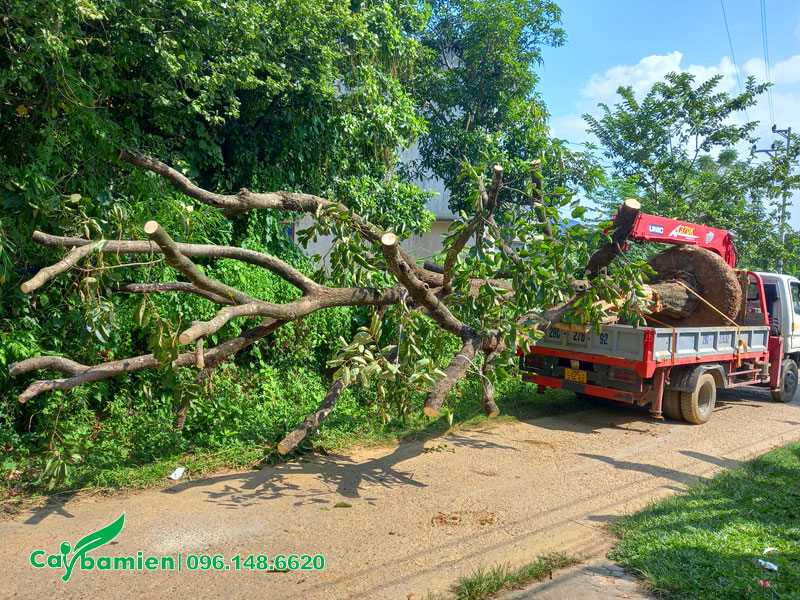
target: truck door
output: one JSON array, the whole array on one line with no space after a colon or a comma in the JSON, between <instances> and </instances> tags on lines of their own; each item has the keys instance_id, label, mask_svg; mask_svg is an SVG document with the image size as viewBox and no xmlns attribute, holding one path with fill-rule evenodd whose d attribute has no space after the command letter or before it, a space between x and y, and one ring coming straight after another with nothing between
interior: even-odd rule
<instances>
[{"instance_id":1,"label":"truck door","mask_svg":"<svg viewBox=\"0 0 800 600\"><path fill-rule=\"evenodd\" d=\"M791 300L790 304L792 313L791 318L791 330L786 332L789 344L789 352L795 352L800 350L800 282L796 281L789 281L790 288Z\"/></svg>"}]
</instances>

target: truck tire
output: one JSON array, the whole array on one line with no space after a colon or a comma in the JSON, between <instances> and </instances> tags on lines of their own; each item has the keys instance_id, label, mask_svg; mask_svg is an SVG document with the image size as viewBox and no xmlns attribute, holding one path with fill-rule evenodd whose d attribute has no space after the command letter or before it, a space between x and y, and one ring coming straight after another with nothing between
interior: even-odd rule
<instances>
[{"instance_id":1,"label":"truck tire","mask_svg":"<svg viewBox=\"0 0 800 600\"><path fill-rule=\"evenodd\" d=\"M680 392L677 390L665 389L663 393L662 406L662 414L670 419L681 421L683 420L681 408Z\"/></svg>"},{"instance_id":2,"label":"truck tire","mask_svg":"<svg viewBox=\"0 0 800 600\"><path fill-rule=\"evenodd\" d=\"M795 395L798 387L798 368L794 360L788 359L784 361L781 374L780 389L775 391L771 391L771 395L774 401L785 403L791 401Z\"/></svg>"},{"instance_id":3,"label":"truck tire","mask_svg":"<svg viewBox=\"0 0 800 600\"><path fill-rule=\"evenodd\" d=\"M704 373L698 378L694 392L681 392L680 399L681 414L687 422L695 424L702 424L708 421L714 409L716 400L716 382L712 374L708 373Z\"/></svg>"}]
</instances>

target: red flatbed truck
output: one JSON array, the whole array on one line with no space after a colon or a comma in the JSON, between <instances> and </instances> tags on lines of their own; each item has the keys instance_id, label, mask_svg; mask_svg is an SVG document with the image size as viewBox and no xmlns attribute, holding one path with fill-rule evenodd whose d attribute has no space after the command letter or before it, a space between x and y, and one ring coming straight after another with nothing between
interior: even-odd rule
<instances>
[{"instance_id":1,"label":"red flatbed truck","mask_svg":"<svg viewBox=\"0 0 800 600\"><path fill-rule=\"evenodd\" d=\"M644 406L649 404L652 417L680 419L693 423L706 423L714 410L717 389L756 385L769 387L775 401L789 402L798 388L798 363L800 359L800 280L790 276L746 271L747 284L740 320L735 326L681 327L605 325L599 331L579 332L550 327L529 353L519 356L522 379L543 388L565 389L584 396L601 398ZM664 218L640 214L629 240L701 245L721 255L731 266L735 266L736 252L728 232Z\"/></svg>"}]
</instances>

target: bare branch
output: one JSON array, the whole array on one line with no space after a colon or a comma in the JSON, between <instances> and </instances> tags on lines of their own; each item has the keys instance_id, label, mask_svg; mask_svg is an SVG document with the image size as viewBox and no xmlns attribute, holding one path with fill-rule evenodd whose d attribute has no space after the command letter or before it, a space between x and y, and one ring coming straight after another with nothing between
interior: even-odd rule
<instances>
[{"instance_id":1,"label":"bare branch","mask_svg":"<svg viewBox=\"0 0 800 600\"><path fill-rule=\"evenodd\" d=\"M61 357L53 356L41 356L29 359L10 365L9 370L10 375L18 375L34 370L48 369L63 372L71 377L65 379L41 380L33 382L18 398L21 403L47 391L70 389L91 382L103 380L127 373L145 369L156 368L162 364L151 354L132 358L112 361L89 367ZM239 351L271 333L287 322L269 319L237 336L205 352L205 368L198 376L202 382L210 371L231 355ZM196 352L187 352L179 355L172 364L174 368L196 365Z\"/></svg>"},{"instance_id":2,"label":"bare branch","mask_svg":"<svg viewBox=\"0 0 800 600\"><path fill-rule=\"evenodd\" d=\"M204 338L199 338L196 342L195 346L196 362L196 366L201 372L205 367L204 342Z\"/></svg>"},{"instance_id":3,"label":"bare branch","mask_svg":"<svg viewBox=\"0 0 800 600\"><path fill-rule=\"evenodd\" d=\"M366 240L377 243L384 232L373 224L364 221L360 216L353 213L343 204L313 195L279 191L267 193L254 193L244 188L234 195L221 195L200 188L183 175L160 161L137 153L121 151L120 160L151 171L164 177L173 183L176 187L187 195L201 202L220 209L227 216L233 216L245 211L262 209L271 210L279 210L308 213L315 212L319 209L335 208L341 212L348 212L351 222L351 227ZM424 279L424 271L404 250L399 249L404 261Z\"/></svg>"},{"instance_id":4,"label":"bare branch","mask_svg":"<svg viewBox=\"0 0 800 600\"><path fill-rule=\"evenodd\" d=\"M254 193L243 187L236 195L224 195L211 192L197 186L183 175L162 162L138 153L123 151L120 154L120 160L145 169L160 175L168 180L186 195L206 204L219 209L227 216L234 216L246 211L262 209L269 210L281 210L306 213L313 213L321 208L336 207L340 210L347 211L347 207L340 203L334 202L315 195L279 191L267 193ZM367 239L375 243L383 232L373 224L367 223L357 215L351 215L356 230Z\"/></svg>"},{"instance_id":5,"label":"bare branch","mask_svg":"<svg viewBox=\"0 0 800 600\"><path fill-rule=\"evenodd\" d=\"M396 287L381 291L374 288L357 287L347 288L331 288L319 285L319 290L312 295L304 296L285 304L278 304L259 301L252 303L222 308L213 319L205 322L197 322L179 336L179 343L186 345L202 336L208 336L217 331L232 319L242 317L251 317L255 316L266 317L287 321L297 320L319 310L339 306L360 306L397 304L401 299L400 287Z\"/></svg>"},{"instance_id":6,"label":"bare branch","mask_svg":"<svg viewBox=\"0 0 800 600\"><path fill-rule=\"evenodd\" d=\"M124 293L138 293L143 294L164 293L177 292L194 294L200 296L217 304L232 305L233 301L229 298L224 298L206 290L201 289L188 282L160 282L158 283L123 283L118 286L117 290Z\"/></svg>"},{"instance_id":7,"label":"bare branch","mask_svg":"<svg viewBox=\"0 0 800 600\"><path fill-rule=\"evenodd\" d=\"M491 419L499 415L500 411L494 399L494 389L490 377L494 370L496 359L501 351L506 347L501 343L493 350L487 354L482 369L482 374L481 378L482 388L482 407L487 417Z\"/></svg>"},{"instance_id":8,"label":"bare branch","mask_svg":"<svg viewBox=\"0 0 800 600\"><path fill-rule=\"evenodd\" d=\"M603 268L607 267L621 252L621 246L629 236L638 218L641 206L637 199L626 199L624 203L620 206L614 221L614 229L611 235L611 241L602 245L590 258L587 265L588 278L592 280L598 276Z\"/></svg>"},{"instance_id":9,"label":"bare branch","mask_svg":"<svg viewBox=\"0 0 800 600\"><path fill-rule=\"evenodd\" d=\"M300 442L309 434L316 430L333 409L339 397L346 387L342 379L340 378L334 381L323 400L315 412L310 415L295 429L286 436L277 446L277 450L281 455L285 455L295 449Z\"/></svg>"},{"instance_id":10,"label":"bare branch","mask_svg":"<svg viewBox=\"0 0 800 600\"><path fill-rule=\"evenodd\" d=\"M326 395L315 412L310 415L278 444L277 450L281 455L285 455L295 449L300 442L308 435L317 429L334 408L341 394L346 387L342 378L338 378L331 384ZM397 356L399 346L396 344L393 349L383 356L387 362L394 362Z\"/></svg>"},{"instance_id":11,"label":"bare branch","mask_svg":"<svg viewBox=\"0 0 800 600\"><path fill-rule=\"evenodd\" d=\"M23 293L29 293L39 288L50 279L67 271L73 267L82 259L96 251L98 248L102 246L102 242L96 242L92 243L87 240L87 244L80 248L75 248L68 253L62 260L55 264L41 269L33 278L21 284L20 288Z\"/></svg>"},{"instance_id":12,"label":"bare branch","mask_svg":"<svg viewBox=\"0 0 800 600\"><path fill-rule=\"evenodd\" d=\"M36 370L52 370L61 372L72 376L77 375L89 369L90 367L67 358L56 356L39 356L12 363L9 367L9 376L15 376Z\"/></svg>"},{"instance_id":13,"label":"bare branch","mask_svg":"<svg viewBox=\"0 0 800 600\"><path fill-rule=\"evenodd\" d=\"M196 321L187 329L180 334L178 340L183 345L187 345L199 338L207 336L217 332L232 319L241 317L256 316L268 316L263 313L263 308L260 304L254 303L226 307L221 309L214 318L208 321ZM281 305L270 305L273 306L283 306Z\"/></svg>"},{"instance_id":14,"label":"bare branch","mask_svg":"<svg viewBox=\"0 0 800 600\"><path fill-rule=\"evenodd\" d=\"M382 236L381 241L384 257L388 265L399 281L408 291L412 298L426 309L434 321L447 331L463 339L467 337L477 337L476 332L456 318L444 304L430 290L427 285L420 281L400 255L397 236L392 233L387 233Z\"/></svg>"},{"instance_id":15,"label":"bare branch","mask_svg":"<svg viewBox=\"0 0 800 600\"><path fill-rule=\"evenodd\" d=\"M196 286L219 296L232 298L238 304L256 303L256 299L247 294L207 276L188 258L180 252L175 242L163 228L155 221L148 221L143 228L145 232L151 240L159 246L164 254L167 264L182 273Z\"/></svg>"},{"instance_id":16,"label":"bare branch","mask_svg":"<svg viewBox=\"0 0 800 600\"><path fill-rule=\"evenodd\" d=\"M268 269L302 291L311 292L318 284L285 262L275 257L248 249L230 246L176 243L177 250L183 255L189 257L218 258L228 258ZM98 251L107 254L160 254L163 250L156 244L149 241L119 241L107 240ZM47 247L58 247L73 248L82 247L92 243L88 240L80 238L61 237L35 231L32 237L35 242Z\"/></svg>"},{"instance_id":17,"label":"bare branch","mask_svg":"<svg viewBox=\"0 0 800 600\"><path fill-rule=\"evenodd\" d=\"M444 370L445 376L437 380L432 390L428 393L423 410L424 414L432 418L438 416L443 402L446 396L453 387L462 377L473 363L482 346L482 339L476 336L467 338L464 342L461 350Z\"/></svg>"}]
</instances>

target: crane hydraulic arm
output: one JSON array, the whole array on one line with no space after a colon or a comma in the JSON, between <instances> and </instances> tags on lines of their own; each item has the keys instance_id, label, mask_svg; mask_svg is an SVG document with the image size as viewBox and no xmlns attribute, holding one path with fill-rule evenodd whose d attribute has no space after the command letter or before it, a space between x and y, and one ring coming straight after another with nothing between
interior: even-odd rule
<instances>
[{"instance_id":1,"label":"crane hydraulic arm","mask_svg":"<svg viewBox=\"0 0 800 600\"><path fill-rule=\"evenodd\" d=\"M664 217L640 213L636 218L634 225L627 239L637 242L644 242L648 241L680 245L696 245L712 251L721 256L731 267L735 268L737 260L737 250L729 231L698 224L684 222Z\"/></svg>"}]
</instances>

